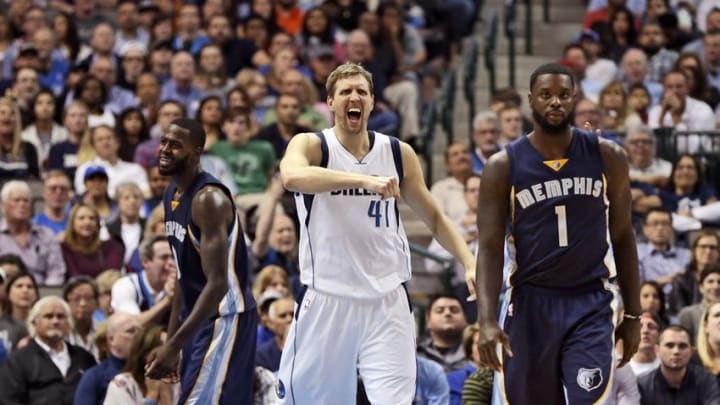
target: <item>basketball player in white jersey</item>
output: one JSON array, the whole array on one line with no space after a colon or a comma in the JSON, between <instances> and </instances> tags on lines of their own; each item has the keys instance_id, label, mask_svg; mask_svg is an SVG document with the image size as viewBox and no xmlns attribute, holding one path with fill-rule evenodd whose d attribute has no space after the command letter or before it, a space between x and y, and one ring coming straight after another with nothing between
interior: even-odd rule
<instances>
[{"instance_id":1,"label":"basketball player in white jersey","mask_svg":"<svg viewBox=\"0 0 720 405\"><path fill-rule=\"evenodd\" d=\"M425 185L419 162L412 148L394 138L367 130L367 121L374 104L372 75L359 65L347 63L338 67L327 79L328 104L334 115L335 126L320 133L303 133L292 137L280 166L284 186L295 193L301 229L300 246L301 281L307 287L298 300L294 318L282 355L277 393L285 404L310 405L330 405L355 403L358 372L362 377L370 403L392 405L411 404L415 391L415 326L404 284L412 277L408 243L398 212L398 198L402 197L427 225L443 246L462 262L470 281L473 277L475 259L451 222L436 205ZM469 288L474 294L474 285L469 281Z\"/></svg>"}]
</instances>

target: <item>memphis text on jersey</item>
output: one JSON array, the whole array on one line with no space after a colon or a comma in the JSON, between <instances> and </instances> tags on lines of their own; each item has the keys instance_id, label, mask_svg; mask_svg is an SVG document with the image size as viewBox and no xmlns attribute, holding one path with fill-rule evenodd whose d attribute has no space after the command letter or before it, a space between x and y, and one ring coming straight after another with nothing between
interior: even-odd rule
<instances>
[{"instance_id":1,"label":"memphis text on jersey","mask_svg":"<svg viewBox=\"0 0 720 405\"><path fill-rule=\"evenodd\" d=\"M184 241L187 231L185 227L179 223L174 221L166 221L165 224L166 230L166 234L174 236L178 240L182 243Z\"/></svg>"},{"instance_id":2,"label":"memphis text on jersey","mask_svg":"<svg viewBox=\"0 0 720 405\"><path fill-rule=\"evenodd\" d=\"M538 202L553 198L571 195L584 195L591 196L596 198L600 196L603 188L603 184L602 180L585 177L569 177L559 179L551 180L540 183L534 184L527 188L523 189L516 193L516 198L521 207L525 209Z\"/></svg>"}]
</instances>

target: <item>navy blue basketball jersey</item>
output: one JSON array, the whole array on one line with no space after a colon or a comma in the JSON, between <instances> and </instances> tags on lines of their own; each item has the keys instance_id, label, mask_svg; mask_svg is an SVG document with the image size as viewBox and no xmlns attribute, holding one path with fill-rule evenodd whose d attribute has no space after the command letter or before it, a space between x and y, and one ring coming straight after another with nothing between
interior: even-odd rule
<instances>
[{"instance_id":1,"label":"navy blue basketball jersey","mask_svg":"<svg viewBox=\"0 0 720 405\"><path fill-rule=\"evenodd\" d=\"M192 200L198 191L207 186L212 186L221 189L233 201L229 190L216 178L205 172L201 172L178 200L172 200L177 187L173 182L167 189L164 196L165 222L166 232L177 267L177 274L184 298L183 317L187 316L195 304L207 280L203 271L200 254L200 243L202 236L199 228L193 223L191 211ZM243 233L233 202L233 223L228 235L228 251L227 275L228 290L220 303L217 311L220 316L245 312L255 308L255 302L249 290L249 277L247 251ZM209 212L204 215L220 215L220 213Z\"/></svg>"},{"instance_id":2,"label":"navy blue basketball jersey","mask_svg":"<svg viewBox=\"0 0 720 405\"><path fill-rule=\"evenodd\" d=\"M547 160L531 144L527 137L522 137L506 147L510 162L511 193L508 244L514 260L510 267L509 286L528 285L551 288L570 288L590 285L603 279L615 276L615 268L609 236L607 186L597 136L574 128L571 143L564 157L556 160Z\"/></svg>"}]
</instances>

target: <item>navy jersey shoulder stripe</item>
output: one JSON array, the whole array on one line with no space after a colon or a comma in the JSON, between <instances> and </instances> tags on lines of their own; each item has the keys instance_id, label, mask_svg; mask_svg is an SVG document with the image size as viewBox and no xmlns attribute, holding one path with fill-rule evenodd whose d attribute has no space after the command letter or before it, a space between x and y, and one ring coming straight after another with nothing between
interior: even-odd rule
<instances>
[{"instance_id":1,"label":"navy jersey shoulder stripe","mask_svg":"<svg viewBox=\"0 0 720 405\"><path fill-rule=\"evenodd\" d=\"M395 166L399 179L399 184L401 185L404 178L404 171L401 152L399 140L394 137L390 137L390 143L394 162Z\"/></svg>"}]
</instances>

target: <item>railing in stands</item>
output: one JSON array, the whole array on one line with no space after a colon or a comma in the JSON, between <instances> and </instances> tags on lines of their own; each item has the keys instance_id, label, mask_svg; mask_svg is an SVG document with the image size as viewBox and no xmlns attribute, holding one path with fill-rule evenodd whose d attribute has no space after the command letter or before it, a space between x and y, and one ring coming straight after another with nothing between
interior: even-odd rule
<instances>
[{"instance_id":1,"label":"railing in stands","mask_svg":"<svg viewBox=\"0 0 720 405\"><path fill-rule=\"evenodd\" d=\"M469 124L468 128L472 128L472 123L476 110L476 93L475 88L477 73L478 48L479 48L477 40L472 37L468 43L468 47L465 59L464 68L463 87L465 99L468 105L469 117Z\"/></svg>"},{"instance_id":2,"label":"railing in stands","mask_svg":"<svg viewBox=\"0 0 720 405\"><path fill-rule=\"evenodd\" d=\"M426 108L425 112L421 118L423 131L422 136L417 145L417 151L422 157L425 163L425 182L428 187L432 184L433 162L433 147L437 120L438 108L436 100L431 100Z\"/></svg>"},{"instance_id":3,"label":"railing in stands","mask_svg":"<svg viewBox=\"0 0 720 405\"><path fill-rule=\"evenodd\" d=\"M454 139L454 120L453 120L455 101L455 94L457 82L457 72L453 69L445 74L442 85L440 98L439 102L440 106L440 120L441 126L446 136L447 144L451 144Z\"/></svg>"},{"instance_id":4,"label":"railing in stands","mask_svg":"<svg viewBox=\"0 0 720 405\"><path fill-rule=\"evenodd\" d=\"M663 127L654 130L656 140L657 156L674 163L682 153L688 152L697 159L701 166L700 171L701 177L708 183L713 185L716 190L720 190L720 131L716 130L712 131L678 131L671 127Z\"/></svg>"},{"instance_id":5,"label":"railing in stands","mask_svg":"<svg viewBox=\"0 0 720 405\"><path fill-rule=\"evenodd\" d=\"M716 190L720 190L720 130L704 131L678 131L671 127L662 127L653 130L656 142L656 156L673 163L684 153L688 153L698 160L700 176L703 181L714 186ZM620 139L624 139L626 132L622 131L603 131Z\"/></svg>"},{"instance_id":6,"label":"railing in stands","mask_svg":"<svg viewBox=\"0 0 720 405\"><path fill-rule=\"evenodd\" d=\"M443 291L446 293L452 293L452 279L453 275L454 259L448 259L434 254L424 247L415 243L410 242L409 244L411 253L413 253L436 262L442 266L442 271L440 275L443 287Z\"/></svg>"},{"instance_id":7,"label":"railing in stands","mask_svg":"<svg viewBox=\"0 0 720 405\"><path fill-rule=\"evenodd\" d=\"M507 0L504 9L504 32L508 45L508 57L509 79L509 87L514 88L515 86L515 74L516 56L515 45L516 23L517 13L515 0Z\"/></svg>"},{"instance_id":8,"label":"railing in stands","mask_svg":"<svg viewBox=\"0 0 720 405\"><path fill-rule=\"evenodd\" d=\"M489 90L489 97L492 98L492 94L494 94L497 88L496 81L496 57L495 52L496 48L498 24L499 18L497 12L493 12L489 20L485 36L484 56L485 62L485 67L488 72Z\"/></svg>"},{"instance_id":9,"label":"railing in stands","mask_svg":"<svg viewBox=\"0 0 720 405\"><path fill-rule=\"evenodd\" d=\"M533 32L532 9L532 0L524 0L525 10L525 26L524 30L525 36L525 55L533 55L533 38L532 34Z\"/></svg>"}]
</instances>

